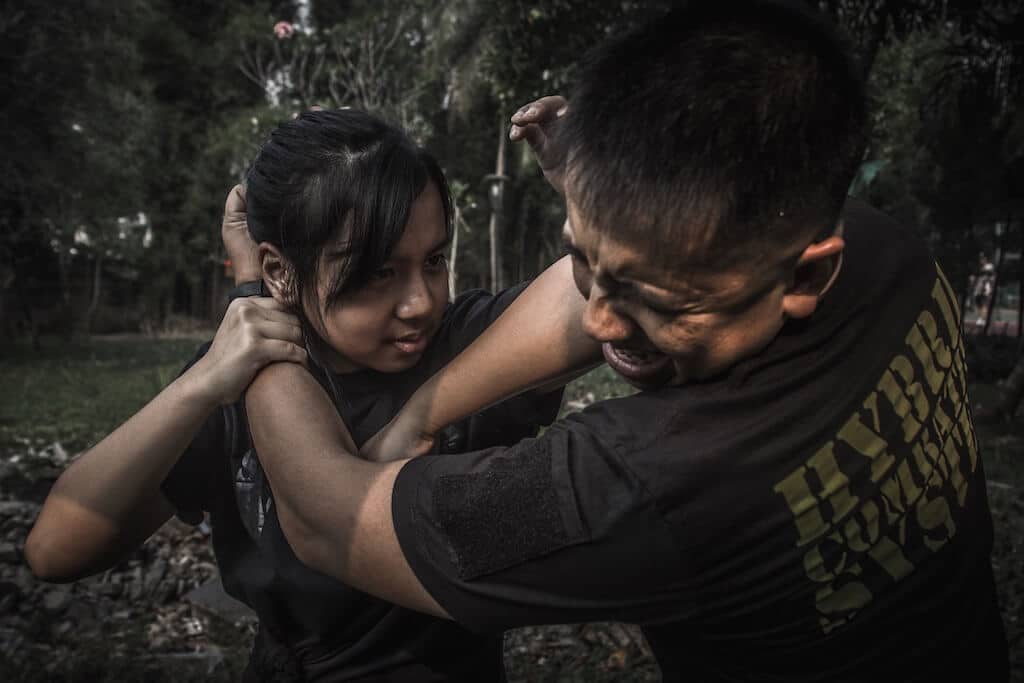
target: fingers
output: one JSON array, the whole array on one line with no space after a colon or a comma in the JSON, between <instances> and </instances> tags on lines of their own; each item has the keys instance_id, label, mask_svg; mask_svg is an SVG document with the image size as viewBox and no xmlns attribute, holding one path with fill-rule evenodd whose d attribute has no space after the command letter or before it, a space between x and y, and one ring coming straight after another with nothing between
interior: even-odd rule
<instances>
[{"instance_id":1,"label":"fingers","mask_svg":"<svg viewBox=\"0 0 1024 683\"><path fill-rule=\"evenodd\" d=\"M252 296L233 300L231 305L246 306L250 305L258 307L267 311L277 311L287 313L290 309L270 296Z\"/></svg>"},{"instance_id":2,"label":"fingers","mask_svg":"<svg viewBox=\"0 0 1024 683\"><path fill-rule=\"evenodd\" d=\"M302 331L298 325L274 321L265 320L259 323L257 328L257 332L263 339L270 340L277 340L286 341L302 347L304 343Z\"/></svg>"},{"instance_id":3,"label":"fingers","mask_svg":"<svg viewBox=\"0 0 1024 683\"><path fill-rule=\"evenodd\" d=\"M246 202L245 193L245 187L237 183L229 192L225 202L224 211L224 223L241 221L241 227L245 227Z\"/></svg>"},{"instance_id":4,"label":"fingers","mask_svg":"<svg viewBox=\"0 0 1024 683\"><path fill-rule=\"evenodd\" d=\"M520 108L511 118L512 123L518 126L526 126L530 124L538 124L542 125L565 115L568 110L568 101L560 95L552 95L540 98Z\"/></svg>"},{"instance_id":5,"label":"fingers","mask_svg":"<svg viewBox=\"0 0 1024 683\"><path fill-rule=\"evenodd\" d=\"M256 322L267 321L291 325L297 328L302 329L298 317L282 304L270 297L246 297L244 298L236 299L229 304L227 315L234 315L246 322Z\"/></svg>"},{"instance_id":6,"label":"fingers","mask_svg":"<svg viewBox=\"0 0 1024 683\"><path fill-rule=\"evenodd\" d=\"M225 206L225 210L240 211L244 211L246 207L246 189L244 185L240 184L236 184L229 192Z\"/></svg>"},{"instance_id":7,"label":"fingers","mask_svg":"<svg viewBox=\"0 0 1024 683\"><path fill-rule=\"evenodd\" d=\"M292 362L307 366L307 353L303 347L292 342L274 339L276 340L268 340L263 344L267 355L266 359L268 363L277 362Z\"/></svg>"},{"instance_id":8,"label":"fingers","mask_svg":"<svg viewBox=\"0 0 1024 683\"><path fill-rule=\"evenodd\" d=\"M551 149L556 126L568 111L568 102L563 96L554 95L541 98L521 108L511 118L513 124L509 133L510 140L515 141L526 140L533 150L545 172L562 164L564 154Z\"/></svg>"},{"instance_id":9,"label":"fingers","mask_svg":"<svg viewBox=\"0 0 1024 683\"><path fill-rule=\"evenodd\" d=\"M513 125L510 130L509 137L511 141L517 141L525 139L532 148L542 150L547 140L547 136L541 126L534 124L529 125L521 126Z\"/></svg>"}]
</instances>

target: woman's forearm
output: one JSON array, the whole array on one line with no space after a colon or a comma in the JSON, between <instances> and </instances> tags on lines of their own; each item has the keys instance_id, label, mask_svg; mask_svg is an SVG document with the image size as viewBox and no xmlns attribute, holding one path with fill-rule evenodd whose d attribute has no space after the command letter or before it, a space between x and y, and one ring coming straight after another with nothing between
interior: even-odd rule
<instances>
[{"instance_id":1,"label":"woman's forearm","mask_svg":"<svg viewBox=\"0 0 1024 683\"><path fill-rule=\"evenodd\" d=\"M403 411L421 421L425 432L431 434L482 409L527 390L558 386L601 361L600 345L583 332L581 321L585 300L574 285L570 259L566 257L553 264L532 282L488 329L457 357L417 390Z\"/></svg>"},{"instance_id":2,"label":"woman's forearm","mask_svg":"<svg viewBox=\"0 0 1024 683\"><path fill-rule=\"evenodd\" d=\"M217 404L203 389L192 367L126 422L73 462L53 486L26 541L26 558L37 575L48 580L71 580L100 570L149 536L173 511L160 492L160 485Z\"/></svg>"}]
</instances>

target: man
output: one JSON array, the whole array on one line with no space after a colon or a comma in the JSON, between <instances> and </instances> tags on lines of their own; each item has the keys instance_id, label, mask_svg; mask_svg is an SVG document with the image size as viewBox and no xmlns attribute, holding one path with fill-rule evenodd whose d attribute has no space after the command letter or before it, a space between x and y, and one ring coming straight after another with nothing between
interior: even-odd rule
<instances>
[{"instance_id":1,"label":"man","mask_svg":"<svg viewBox=\"0 0 1024 683\"><path fill-rule=\"evenodd\" d=\"M545 136L551 102L517 114L515 132L544 153L556 143L567 150L565 239L580 300L551 301L565 270L557 266L540 277L476 343L420 391L406 408L429 438L440 425L512 391L541 383L588 360L596 348L580 340L580 328L597 341L608 364L643 392L597 404L517 446L460 455L417 457L416 429L399 420L372 450L392 462L367 462L352 455L346 429L319 388L299 365L272 365L253 382L247 401L255 443L273 488L281 526L301 560L367 592L483 630L527 624L612 619L641 623L666 680L1006 680L1007 654L990 565L992 531L984 478L969 411L957 299L920 240L881 214L844 196L863 153L866 121L864 89L845 49L819 17L795 4L695 2L601 48L585 66L556 139ZM548 175L558 177L562 166L541 158Z\"/></svg>"}]
</instances>

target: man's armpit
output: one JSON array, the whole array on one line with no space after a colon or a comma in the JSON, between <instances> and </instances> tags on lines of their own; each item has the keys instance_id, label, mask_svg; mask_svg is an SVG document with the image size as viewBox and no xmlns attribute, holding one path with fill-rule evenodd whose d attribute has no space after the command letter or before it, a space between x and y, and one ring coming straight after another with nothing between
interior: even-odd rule
<instances>
[{"instance_id":1,"label":"man's armpit","mask_svg":"<svg viewBox=\"0 0 1024 683\"><path fill-rule=\"evenodd\" d=\"M524 448L515 450L514 454L498 456L487 470L463 474L445 474L439 478L433 494L433 514L449 545L452 562L462 580L470 580L508 568L584 541L585 537L575 504L564 491L560 497L554 476L552 453L545 440L538 440Z\"/></svg>"}]
</instances>

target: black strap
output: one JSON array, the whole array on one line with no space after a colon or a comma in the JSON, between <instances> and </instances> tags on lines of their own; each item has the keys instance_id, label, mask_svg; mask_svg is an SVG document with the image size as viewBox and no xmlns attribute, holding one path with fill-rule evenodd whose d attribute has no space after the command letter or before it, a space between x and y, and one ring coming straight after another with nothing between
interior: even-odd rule
<instances>
[{"instance_id":1,"label":"black strap","mask_svg":"<svg viewBox=\"0 0 1024 683\"><path fill-rule=\"evenodd\" d=\"M271 296L270 292L267 288L262 280L243 282L231 290L228 294L228 302L232 301L237 298L254 296L265 297Z\"/></svg>"}]
</instances>

